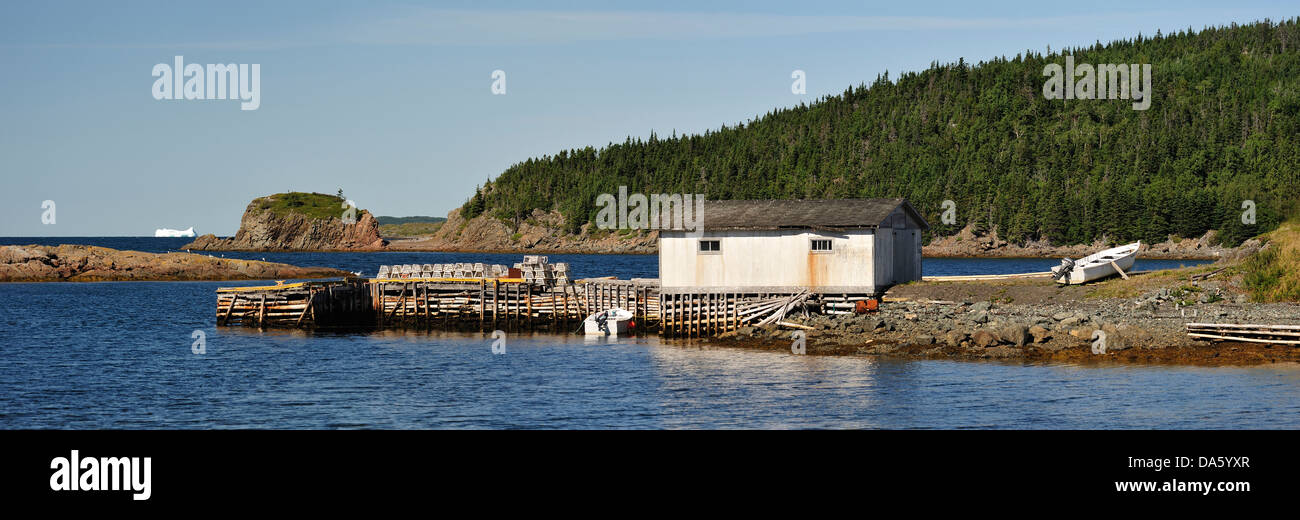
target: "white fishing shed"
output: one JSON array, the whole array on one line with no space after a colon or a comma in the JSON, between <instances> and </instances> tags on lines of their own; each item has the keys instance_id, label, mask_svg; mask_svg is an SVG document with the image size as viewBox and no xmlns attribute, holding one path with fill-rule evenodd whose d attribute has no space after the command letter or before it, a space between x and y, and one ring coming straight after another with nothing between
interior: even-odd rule
<instances>
[{"instance_id":1,"label":"white fishing shed","mask_svg":"<svg viewBox=\"0 0 1300 520\"><path fill-rule=\"evenodd\" d=\"M929 228L925 219L903 198L880 199L709 201L701 203L698 232L679 229L661 231L659 241L659 276L663 293L703 292L770 293L793 292L806 289L819 293L880 295L894 285L922 278L922 232Z\"/></svg>"}]
</instances>

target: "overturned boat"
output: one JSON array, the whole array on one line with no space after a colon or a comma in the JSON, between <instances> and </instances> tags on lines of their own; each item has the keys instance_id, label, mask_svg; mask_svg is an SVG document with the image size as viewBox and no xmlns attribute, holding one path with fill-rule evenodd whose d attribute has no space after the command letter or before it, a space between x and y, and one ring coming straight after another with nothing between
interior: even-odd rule
<instances>
[{"instance_id":1,"label":"overturned boat","mask_svg":"<svg viewBox=\"0 0 1300 520\"><path fill-rule=\"evenodd\" d=\"M1063 259L1061 265L1052 268L1052 276L1058 283L1069 284L1081 284L1119 274L1124 275L1133 265L1140 246L1140 241L1129 244L1104 250L1077 260Z\"/></svg>"},{"instance_id":2,"label":"overturned boat","mask_svg":"<svg viewBox=\"0 0 1300 520\"><path fill-rule=\"evenodd\" d=\"M593 314L584 320L583 324L585 335L614 335L625 334L630 330L634 316L632 312L619 308L614 308Z\"/></svg>"}]
</instances>

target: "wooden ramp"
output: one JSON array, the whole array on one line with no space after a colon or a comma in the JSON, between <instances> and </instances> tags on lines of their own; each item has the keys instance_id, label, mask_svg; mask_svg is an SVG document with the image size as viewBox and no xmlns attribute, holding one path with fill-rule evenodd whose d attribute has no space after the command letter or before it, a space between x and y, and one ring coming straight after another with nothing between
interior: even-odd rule
<instances>
[{"instance_id":1,"label":"wooden ramp","mask_svg":"<svg viewBox=\"0 0 1300 520\"><path fill-rule=\"evenodd\" d=\"M1222 341L1234 341L1277 344L1300 345L1300 325L1233 324L1211 323L1186 323L1187 336Z\"/></svg>"}]
</instances>

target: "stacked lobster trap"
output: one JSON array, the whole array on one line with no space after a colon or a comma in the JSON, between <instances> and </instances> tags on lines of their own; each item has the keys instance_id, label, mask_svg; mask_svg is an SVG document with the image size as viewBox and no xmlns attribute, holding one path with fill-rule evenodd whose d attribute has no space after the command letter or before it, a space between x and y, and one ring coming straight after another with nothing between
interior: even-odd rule
<instances>
[{"instance_id":1,"label":"stacked lobster trap","mask_svg":"<svg viewBox=\"0 0 1300 520\"><path fill-rule=\"evenodd\" d=\"M443 278L470 279L486 279L505 278L510 276L510 270L507 266L500 264L468 263L448 263L444 264L425 264L381 265L378 270L377 279Z\"/></svg>"},{"instance_id":2,"label":"stacked lobster trap","mask_svg":"<svg viewBox=\"0 0 1300 520\"><path fill-rule=\"evenodd\" d=\"M548 287L567 285L571 283L571 277L568 263L560 262L550 264L548 256L532 255L525 255L523 262L514 264L514 268L518 269L525 282L534 285Z\"/></svg>"}]
</instances>

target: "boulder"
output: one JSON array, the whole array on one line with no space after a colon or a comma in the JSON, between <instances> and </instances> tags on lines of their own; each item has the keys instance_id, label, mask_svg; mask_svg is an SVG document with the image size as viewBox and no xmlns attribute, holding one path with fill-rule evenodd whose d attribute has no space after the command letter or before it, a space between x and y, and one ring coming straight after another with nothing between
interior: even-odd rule
<instances>
[{"instance_id":1,"label":"boulder","mask_svg":"<svg viewBox=\"0 0 1300 520\"><path fill-rule=\"evenodd\" d=\"M1027 327L1021 324L1011 324L1003 327L999 334L1002 340L1018 347L1024 346L1029 341L1029 335Z\"/></svg>"},{"instance_id":2,"label":"boulder","mask_svg":"<svg viewBox=\"0 0 1300 520\"><path fill-rule=\"evenodd\" d=\"M991 331L985 329L981 329L972 336L972 341L976 346L986 348L995 346L1000 342L1000 338Z\"/></svg>"},{"instance_id":3,"label":"boulder","mask_svg":"<svg viewBox=\"0 0 1300 520\"><path fill-rule=\"evenodd\" d=\"M1060 325L1067 327L1073 327L1082 323L1088 318L1080 314L1075 315L1060 321Z\"/></svg>"},{"instance_id":4,"label":"boulder","mask_svg":"<svg viewBox=\"0 0 1300 520\"><path fill-rule=\"evenodd\" d=\"M949 346L954 347L958 347L966 340L968 336L966 333L958 331L951 331L944 335L944 342Z\"/></svg>"}]
</instances>

